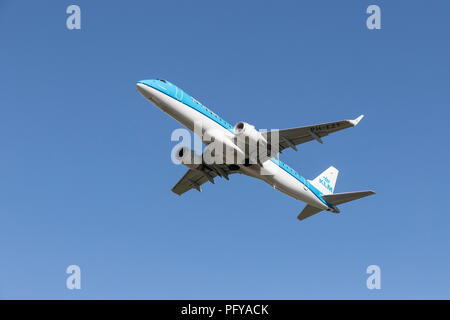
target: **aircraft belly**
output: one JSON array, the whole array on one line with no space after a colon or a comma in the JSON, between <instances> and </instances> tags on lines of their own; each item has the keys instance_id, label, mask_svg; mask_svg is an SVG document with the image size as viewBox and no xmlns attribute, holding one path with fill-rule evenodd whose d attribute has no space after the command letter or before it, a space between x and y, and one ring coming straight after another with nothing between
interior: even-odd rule
<instances>
[{"instance_id":1,"label":"aircraft belly","mask_svg":"<svg viewBox=\"0 0 450 320\"><path fill-rule=\"evenodd\" d=\"M296 199L312 205L316 207L326 209L327 207L305 186L298 180L270 161L273 166L268 163L265 163L264 166L275 173L272 175L262 176L263 180L264 180L278 190ZM270 168L274 166L278 169Z\"/></svg>"}]
</instances>

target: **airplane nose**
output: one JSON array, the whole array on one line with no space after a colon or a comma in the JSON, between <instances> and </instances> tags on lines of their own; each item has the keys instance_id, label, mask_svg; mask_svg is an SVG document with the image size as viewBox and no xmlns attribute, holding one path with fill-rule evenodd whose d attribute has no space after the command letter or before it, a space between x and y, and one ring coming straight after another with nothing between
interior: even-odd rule
<instances>
[{"instance_id":1,"label":"airplane nose","mask_svg":"<svg viewBox=\"0 0 450 320\"><path fill-rule=\"evenodd\" d=\"M136 86L138 90L145 98L150 99L152 98L152 95L150 87L146 84L141 81L140 81L136 83Z\"/></svg>"},{"instance_id":2,"label":"airplane nose","mask_svg":"<svg viewBox=\"0 0 450 320\"><path fill-rule=\"evenodd\" d=\"M137 85L136 86L139 92L144 95L145 89L145 85L139 82L135 84Z\"/></svg>"},{"instance_id":3,"label":"airplane nose","mask_svg":"<svg viewBox=\"0 0 450 320\"><path fill-rule=\"evenodd\" d=\"M136 86L139 92L146 98L150 100L154 103L158 102L157 101L157 99L155 96L155 91L153 88L153 80L141 80L143 81L138 81L136 84Z\"/></svg>"}]
</instances>

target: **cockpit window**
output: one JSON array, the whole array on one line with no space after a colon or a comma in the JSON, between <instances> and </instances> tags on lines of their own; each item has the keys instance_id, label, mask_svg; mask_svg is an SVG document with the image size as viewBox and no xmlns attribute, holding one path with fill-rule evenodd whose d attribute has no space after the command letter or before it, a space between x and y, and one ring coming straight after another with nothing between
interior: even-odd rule
<instances>
[{"instance_id":1,"label":"cockpit window","mask_svg":"<svg viewBox=\"0 0 450 320\"><path fill-rule=\"evenodd\" d=\"M162 79L156 79L165 83L166 83L166 81Z\"/></svg>"}]
</instances>

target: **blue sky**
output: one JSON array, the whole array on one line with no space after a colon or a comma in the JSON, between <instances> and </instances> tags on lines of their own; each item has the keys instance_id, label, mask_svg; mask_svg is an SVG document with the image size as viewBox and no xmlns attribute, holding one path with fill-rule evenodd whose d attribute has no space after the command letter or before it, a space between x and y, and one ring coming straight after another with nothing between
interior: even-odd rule
<instances>
[{"instance_id":1,"label":"blue sky","mask_svg":"<svg viewBox=\"0 0 450 320\"><path fill-rule=\"evenodd\" d=\"M345 299L450 298L450 219L448 181L449 152L447 147L450 92L448 1L346 1L170 1L43 1L4 1L0 1L0 113L0 299L227 299ZM341 214L322 213L301 223L295 218L305 205L272 189L262 182L238 175L179 197L169 191L186 170L170 162L170 133L181 126L143 98L135 88L136 81L148 78L165 78L178 85L229 122L247 121L259 128L285 128L366 116L359 126L328 137L323 145L313 142L300 146L298 153L288 149L280 158L308 178L313 178L332 164L341 171L335 192L374 189L377 195L341 206ZM82 30L66 30L66 7L74 2L82 9ZM382 30L371 31L366 28L366 7L377 3L382 9ZM82 267L82 290L66 290L66 268L73 263ZM381 266L382 290L366 289L366 267L373 264Z\"/></svg>"}]
</instances>

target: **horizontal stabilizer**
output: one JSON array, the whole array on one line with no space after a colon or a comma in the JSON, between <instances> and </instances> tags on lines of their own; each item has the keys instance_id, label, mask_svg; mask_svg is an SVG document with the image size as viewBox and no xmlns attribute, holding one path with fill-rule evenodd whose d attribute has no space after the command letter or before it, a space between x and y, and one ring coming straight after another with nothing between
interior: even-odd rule
<instances>
[{"instance_id":1,"label":"horizontal stabilizer","mask_svg":"<svg viewBox=\"0 0 450 320\"><path fill-rule=\"evenodd\" d=\"M322 198L327 202L332 205L337 205L349 202L358 199L375 194L375 193L376 192L368 190L370 191L361 191L355 192L339 193L335 194L323 195Z\"/></svg>"},{"instance_id":2,"label":"horizontal stabilizer","mask_svg":"<svg viewBox=\"0 0 450 320\"><path fill-rule=\"evenodd\" d=\"M313 215L322 211L324 210L320 209L319 209L310 205L307 205L300 214L299 214L297 218L300 220L303 220Z\"/></svg>"}]
</instances>

